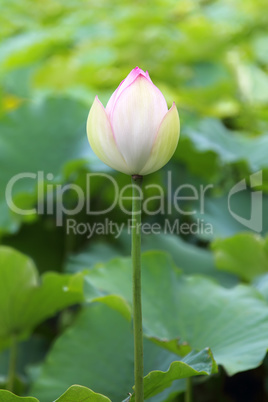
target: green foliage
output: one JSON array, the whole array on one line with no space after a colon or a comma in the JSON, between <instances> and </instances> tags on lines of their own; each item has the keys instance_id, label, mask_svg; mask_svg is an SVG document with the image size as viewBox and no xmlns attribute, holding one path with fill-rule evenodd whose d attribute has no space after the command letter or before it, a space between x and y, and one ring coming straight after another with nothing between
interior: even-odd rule
<instances>
[{"instance_id":1,"label":"green foliage","mask_svg":"<svg viewBox=\"0 0 268 402\"><path fill-rule=\"evenodd\" d=\"M212 225L212 231L197 230L189 234L172 232L143 235L143 284L145 347L145 376L146 394L151 402L172 402L185 388L185 377L205 373L202 384L208 383L205 393L200 381L193 381L196 388L195 401L215 400L221 385L230 381L223 371L213 377L216 362L231 374L259 367L267 350L268 279L267 250L268 208L268 47L267 0L208 1L204 0L150 0L146 2L118 1L57 1L1 0L0 24L0 349L1 387L6 388L10 345L19 341L15 393L25 396L30 388L42 402L92 400L130 400L133 384L131 314L130 238L126 226L120 236L76 234L67 230L69 216L63 210L74 210L78 204L78 193L68 190L68 184L76 184L86 196L82 208L72 216L78 223L93 225L106 219L125 225L129 217L118 204L104 216L88 215L88 204L94 211L108 209L114 198L113 187L103 176L91 181L90 194L86 194L88 173L105 172L111 174L120 189L131 182L127 176L111 171L94 156L87 142L85 128L88 111L96 94L104 105L123 78L137 65L150 73L152 79L166 97L169 107L176 101L181 121L181 137L176 153L166 168L144 179L145 198L160 194L146 185L160 186L164 193L165 210L154 215L143 213L143 222L164 227L166 217L173 224L179 219L180 224ZM261 224L255 231L237 220L237 215L247 220L252 216L252 191L262 191L262 205L254 206L261 213ZM179 205L181 210L166 207L183 184L195 186L199 197L205 187L204 201L182 190ZM5 390L0 390L0 401L35 402L36 398L16 396ZM268 372L264 370L246 373L266 384ZM235 400L236 385L230 394L224 389L219 397L223 401ZM22 173L29 175L15 182L10 195L6 190L11 179ZM250 175L258 171L262 172L262 183L254 187ZM243 180L246 187L229 198L232 187ZM158 209L160 201L156 198L149 203L150 210ZM22 214L12 208L12 203L30 213ZM242 396L266 400L267 394ZM130 200L123 204L130 210ZM173 177L170 187L168 173Z\"/></svg>"}]
</instances>

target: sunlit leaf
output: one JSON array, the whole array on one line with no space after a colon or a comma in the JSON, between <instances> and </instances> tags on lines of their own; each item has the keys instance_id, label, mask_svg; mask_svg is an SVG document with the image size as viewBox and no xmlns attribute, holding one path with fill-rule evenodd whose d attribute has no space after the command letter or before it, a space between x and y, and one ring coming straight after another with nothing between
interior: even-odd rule
<instances>
[{"instance_id":1,"label":"sunlit leaf","mask_svg":"<svg viewBox=\"0 0 268 402\"><path fill-rule=\"evenodd\" d=\"M256 277L268 271L268 238L265 239L252 233L240 233L230 238L222 239L216 239L212 244L212 248L214 252L216 264L219 269L236 274L241 278L247 281L250 281Z\"/></svg>"},{"instance_id":2,"label":"sunlit leaf","mask_svg":"<svg viewBox=\"0 0 268 402\"><path fill-rule=\"evenodd\" d=\"M104 395L98 394L89 389L88 388L77 385L73 385L61 396L54 402L111 402L109 398L105 397Z\"/></svg>"},{"instance_id":3,"label":"sunlit leaf","mask_svg":"<svg viewBox=\"0 0 268 402\"><path fill-rule=\"evenodd\" d=\"M0 390L0 394L1 402L39 402L36 398L30 397L21 397L14 394L8 391L4 390Z\"/></svg>"}]
</instances>

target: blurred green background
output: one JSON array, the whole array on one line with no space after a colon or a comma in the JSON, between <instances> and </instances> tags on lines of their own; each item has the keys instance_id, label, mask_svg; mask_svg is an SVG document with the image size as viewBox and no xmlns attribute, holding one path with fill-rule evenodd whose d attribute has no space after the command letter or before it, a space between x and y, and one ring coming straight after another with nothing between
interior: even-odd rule
<instances>
[{"instance_id":1,"label":"blurred green background","mask_svg":"<svg viewBox=\"0 0 268 402\"><path fill-rule=\"evenodd\" d=\"M40 274L49 271L75 273L115 257L128 256L130 252L129 237L126 232L117 240L110 236L92 236L68 234L66 215L61 226L56 223L57 202L56 185L76 184L86 191L86 173L105 172L111 174L121 187L129 183L129 178L108 168L93 155L86 137L86 118L96 94L104 105L118 85L135 66L149 71L151 78L164 94L169 106L175 101L181 118L181 136L178 148L169 164L159 172L145 178L145 184L159 184L166 190L168 170L172 172L173 190L183 184L212 186L206 193L204 211L200 212L194 200L185 200L182 208L187 211L197 210L196 214L180 216L174 209L168 219L189 223L199 221L213 225L213 232L184 235L143 236L143 250L162 250L170 254L174 262L186 275L199 274L211 277L224 287L230 288L241 282L261 292L257 298L267 298L267 277L255 283L257 275L268 273L267 239L268 216L268 0L196 0L112 1L0 0L0 240L2 245L10 246L32 258ZM263 361L268 344L268 335L262 334L267 346L262 346L262 358L231 372L244 372L229 378L223 370L209 381L197 383L196 402L223 401L261 402L267 400L267 362L256 370L252 370ZM21 377L18 388L22 394L34 384L40 369L33 364L42 362L53 341L67 327L72 326L75 308L38 325L27 347L34 352L20 363ZM262 191L263 207L259 205L262 221L257 232L239 223L228 211L228 195L231 188L241 180L246 179L247 189L232 197L231 211L249 220L251 207L250 175L261 171L263 184L253 189ZM16 214L8 206L6 188L13 176L24 172L35 174L43 172L42 181L27 177L16 182L12 190L12 199L21 209L31 209L44 202L44 213ZM98 178L92 186L90 203L95 208L104 209L109 206L113 197L109 183ZM65 191L64 206L72 210L77 204L76 193ZM83 209L75 217L77 222L93 223L97 220ZM106 217L120 223L127 220L118 206ZM173 393L165 394L159 401L179 400L182 387ZM4 379L7 371L7 351L0 357L0 368ZM143 221L164 223L165 216L143 215ZM44 188L44 199L40 200L40 187ZM51 214L46 208L48 203L53 206ZM36 395L42 395L42 383ZM243 393L245 381L249 386ZM157 199L152 207L157 208Z\"/></svg>"}]
</instances>

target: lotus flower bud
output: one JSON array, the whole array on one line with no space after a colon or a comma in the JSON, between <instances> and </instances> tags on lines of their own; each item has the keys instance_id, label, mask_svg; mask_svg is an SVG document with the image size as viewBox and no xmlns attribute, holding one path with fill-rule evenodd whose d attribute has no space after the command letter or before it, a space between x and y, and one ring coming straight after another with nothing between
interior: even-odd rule
<instances>
[{"instance_id":1,"label":"lotus flower bud","mask_svg":"<svg viewBox=\"0 0 268 402\"><path fill-rule=\"evenodd\" d=\"M165 165L171 158L177 146L179 138L180 125L178 112L175 104L168 110L166 101L162 93L152 82L148 74L136 66L121 83L112 95L105 109L96 95L88 117L87 124L88 139L94 153L106 164L112 168L129 175L146 175L156 171Z\"/></svg>"}]
</instances>

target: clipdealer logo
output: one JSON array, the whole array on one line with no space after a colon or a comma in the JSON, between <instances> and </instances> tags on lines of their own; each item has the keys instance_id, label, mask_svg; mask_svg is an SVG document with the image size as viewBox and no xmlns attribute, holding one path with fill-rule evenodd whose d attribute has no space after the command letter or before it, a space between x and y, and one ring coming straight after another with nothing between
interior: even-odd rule
<instances>
[{"instance_id":1,"label":"clipdealer logo","mask_svg":"<svg viewBox=\"0 0 268 402\"><path fill-rule=\"evenodd\" d=\"M52 173L45 174L41 170L36 173L26 172L18 174L11 178L7 184L5 193L7 205L12 212L21 215L43 214L54 215L57 226L62 226L66 223L67 230L73 230L75 234L83 234L83 230L89 234L112 234L117 223L110 221L108 225L94 220L94 227L88 228L89 222L79 223L73 218L84 208L88 216L104 216L118 206L126 216L131 215L131 211L127 207L131 198L129 192L131 188L131 183L120 189L114 177L105 173L87 173L86 190L74 183L56 184ZM189 216L195 218L190 223L177 220L173 221L165 219L165 228L156 228L156 222L148 230L147 226L140 229L157 234L162 230L168 233L184 234L213 233L213 225L203 219L195 219L197 212L199 217L205 214L206 191L214 187L213 184L195 186L185 183L175 188L172 179L172 172L167 172L166 188L151 183L144 186L144 190L153 190L153 195L144 198L144 192L140 190L139 196L142 202L142 212L149 216L157 215L174 216L174 212L181 216ZM241 215L232 209L231 202L233 195L248 189L246 179L241 180L230 189L228 196L228 211L233 218L245 227L257 232L262 232L263 204L262 190L253 190L262 184L262 170L250 175L251 201L250 219ZM20 180L32 180L32 188L36 187L37 199L36 208L23 209L16 204L15 190ZM110 187L113 198L112 202L102 210L93 210L91 192L93 186L91 182L95 179L106 180L106 184ZM74 193L74 202L66 206L65 196L70 193ZM117 232L121 231L120 227Z\"/></svg>"},{"instance_id":2,"label":"clipdealer logo","mask_svg":"<svg viewBox=\"0 0 268 402\"><path fill-rule=\"evenodd\" d=\"M118 206L125 215L131 215L132 211L129 205L132 198L130 192L132 185L128 184L120 188L114 177L105 173L88 173L86 177L86 185L85 189L73 183L63 184L57 184L53 183L54 176L50 173L45 175L42 171L35 173L26 172L18 174L11 178L7 184L5 193L7 205L11 211L17 214L22 215L42 214L55 215L57 226L63 225L63 217L77 215L84 207L87 214L93 216L106 215ZM195 215L197 210L203 215L205 207L205 193L214 186L211 184L205 186L201 184L197 187L191 184L184 183L175 188L172 182L172 173L168 172L165 189L158 184L145 184L143 190L138 187L138 195L142 204L142 212L149 216L158 215L172 215L174 211L181 215ZM32 187L36 187L37 195L37 203L35 208L25 209L16 204L15 189L17 184L22 180L32 180ZM105 180L110 192L111 196L110 204L101 210L94 210L92 203L92 189L94 186L93 180ZM74 196L74 200L73 204L67 206L64 200L66 195L71 192ZM194 201L193 209L185 208L185 202ZM154 194L147 197L144 195L147 190Z\"/></svg>"}]
</instances>

